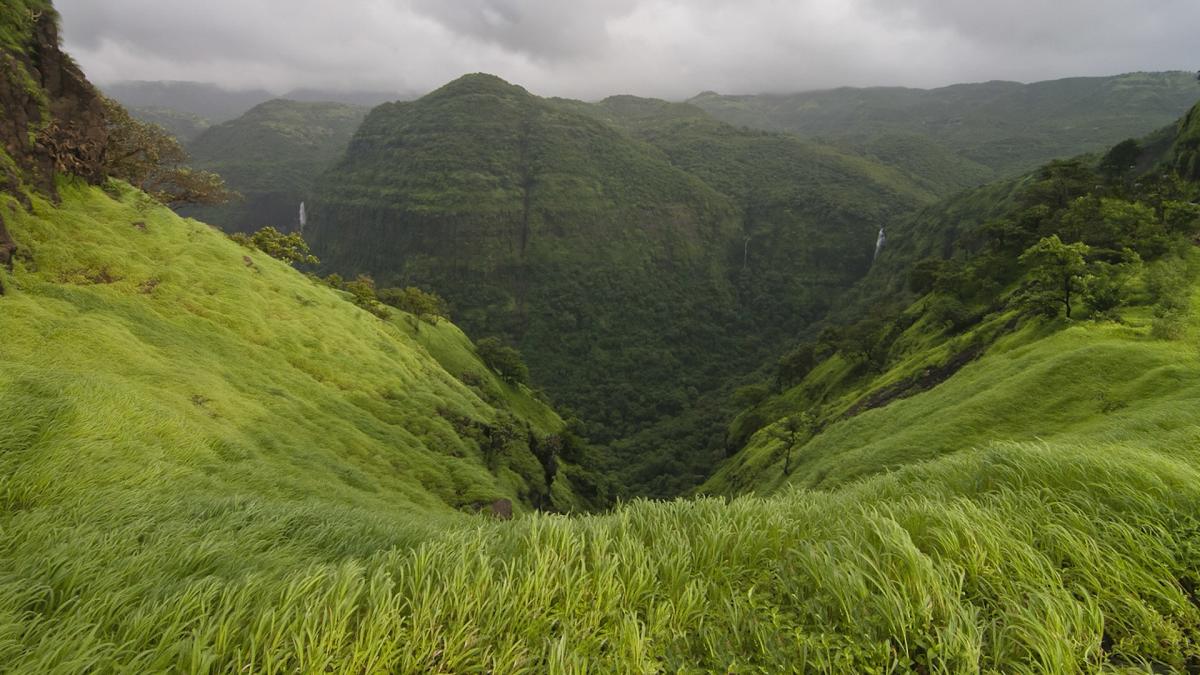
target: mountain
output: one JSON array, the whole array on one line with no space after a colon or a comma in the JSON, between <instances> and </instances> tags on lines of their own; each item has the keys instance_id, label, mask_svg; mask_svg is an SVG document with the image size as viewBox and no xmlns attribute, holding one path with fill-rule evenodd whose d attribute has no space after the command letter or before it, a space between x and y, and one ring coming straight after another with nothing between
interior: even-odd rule
<instances>
[{"instance_id":1,"label":"mountain","mask_svg":"<svg viewBox=\"0 0 1200 675\"><path fill-rule=\"evenodd\" d=\"M780 361L773 383L761 385L762 397L738 416L729 433L747 448L723 468L712 485L762 486L750 465L763 457L761 447L777 447L778 421L806 415L812 445L801 445L799 462L820 461L822 468L805 472L812 485L851 470L843 449L897 455L898 451L941 454L975 433L981 440L998 436L1020 440L1089 433L1092 428L1109 430L1107 417L1096 417L1092 398L1108 413L1139 397L1115 393L1134 376L1116 364L1096 364L1095 378L1081 375L1093 350L1097 359L1130 359L1149 372L1174 358L1175 345L1147 346L1122 340L1139 335L1181 341L1191 333L1191 289L1198 260L1193 241L1200 230L1200 181L1190 173L1199 104L1179 122L1138 142L1125 140L1102 155L1054 161L1029 174L968 191L917 212L897 225L873 268L831 311L832 325ZM1074 308L1102 326L1110 321L1129 330L1070 328L1071 339L1047 330L1035 317L1065 313L1068 325ZM1078 269L1064 273L1031 266L1041 251L1071 252L1062 245L1077 247ZM881 422L878 417L915 409L923 421ZM1018 396L1050 399L1047 411L1029 412ZM1016 369L995 355L1023 352L1036 354ZM912 432L845 439L841 433L873 435L873 430L901 428ZM931 388L922 400L938 402L925 407L900 400ZM982 400L997 413L970 422L960 416L979 414ZM983 381L954 376L958 369L983 374ZM1022 410L1018 418L1003 415L1005 408ZM887 463L870 460L863 465L877 469Z\"/></svg>"},{"instance_id":2,"label":"mountain","mask_svg":"<svg viewBox=\"0 0 1200 675\"><path fill-rule=\"evenodd\" d=\"M791 357L790 385L760 394L759 412L774 414L704 487L719 497L625 503L604 514L546 514L535 505L566 511L588 508L588 474L570 460L579 444L531 390L502 381L456 326L366 312L344 294L197 221L181 218L105 171L110 127L94 89L58 47L56 15L44 0L15 0L0 17L0 218L0 570L0 670L24 672L1191 672L1200 667L1200 463L1198 318L1200 189L1193 170L1198 106L1185 120L1135 146L1118 144L1099 157L1053 162L1027 176L927 210L918 248L940 254L910 265L909 284L925 291L882 325L823 333L824 356L806 371ZM517 167L530 166L521 204L613 216L584 222L622 247L654 251L655 237L738 225L745 207L684 168L686 164L737 196L769 143L721 126L724 139L689 132L689 110L628 98L575 114L490 78L471 78L432 100L377 109L356 142L400 142L427 171L399 162L407 203L441 215ZM600 187L647 201L662 189L677 217L633 245ZM478 107L496 122L463 139L454 119ZM513 502L511 522L466 512L499 497ZM879 167L812 145L833 167ZM757 149L726 170L697 160L709 154L734 159L745 146ZM537 185L561 186L566 204L535 199ZM1063 271L1081 293L1057 304ZM675 269L703 255L679 243ZM511 208L503 189L492 187L494 213ZM485 245L463 236L464 256ZM422 192L437 179L451 192Z\"/></svg>"},{"instance_id":3,"label":"mountain","mask_svg":"<svg viewBox=\"0 0 1200 675\"><path fill-rule=\"evenodd\" d=\"M257 106L276 99L313 103L333 102L356 107L371 107L387 101L413 97L411 93L303 88L296 89L279 96L262 89L227 89L211 83L176 81L123 81L109 84L103 88L105 94L121 103L145 121L158 123L163 118L202 119L211 124L217 124L238 118ZM191 140L180 136L181 141Z\"/></svg>"},{"instance_id":4,"label":"mountain","mask_svg":"<svg viewBox=\"0 0 1200 675\"><path fill-rule=\"evenodd\" d=\"M1109 77L1074 78L1028 84L1001 82L956 85L928 90L886 87L859 89L849 88L788 94L729 96L706 92L688 101L722 120L753 128L789 132L861 148L897 142L887 139L920 137L941 152L948 152L974 167L970 177L975 184L1027 171L1051 159L1102 150L1128 137L1138 137L1174 121L1192 106L1198 91L1193 74L1183 72L1135 73ZM937 181L948 166L939 163L927 177ZM950 177L942 180L948 191L966 186ZM991 171L991 175L978 175L980 165ZM904 166L907 158L900 154L897 165Z\"/></svg>"},{"instance_id":5,"label":"mountain","mask_svg":"<svg viewBox=\"0 0 1200 675\"><path fill-rule=\"evenodd\" d=\"M210 121L204 118L193 114L181 112L169 108L151 107L135 107L129 109L130 114L142 121L160 126L166 130L183 144L192 141L212 125Z\"/></svg>"},{"instance_id":6,"label":"mountain","mask_svg":"<svg viewBox=\"0 0 1200 675\"><path fill-rule=\"evenodd\" d=\"M207 120L211 123L219 123L233 119L255 106L275 98L271 93L261 89L229 90L210 83L175 81L125 81L112 83L104 87L104 93L128 108L151 108L170 111Z\"/></svg>"},{"instance_id":7,"label":"mountain","mask_svg":"<svg viewBox=\"0 0 1200 675\"><path fill-rule=\"evenodd\" d=\"M868 269L877 232L884 222L934 198L895 171L835 150L776 135L742 132L699 114L658 143L646 140L587 104L540 98L492 76L471 74L413 102L384 104L369 114L342 160L323 177L306 232L327 268L349 276L366 272L385 285L420 285L444 295L454 308L454 318L473 336L500 334L525 353L535 382L579 416L593 441L607 445L615 468L633 490L665 497L695 484L723 457L721 397L711 395L756 366L783 339L818 318L836 294L854 283ZM756 193L750 186L761 177L767 180Z\"/></svg>"},{"instance_id":8,"label":"mountain","mask_svg":"<svg viewBox=\"0 0 1200 675\"><path fill-rule=\"evenodd\" d=\"M298 229L300 203L312 199L317 178L339 159L367 112L366 108L327 102L303 102L278 99L260 104L236 119L209 128L186 146L193 166L218 173L225 179L228 186L243 196L226 205L182 208L182 214L209 222L231 232L251 232L270 225L286 233Z\"/></svg>"}]
</instances>

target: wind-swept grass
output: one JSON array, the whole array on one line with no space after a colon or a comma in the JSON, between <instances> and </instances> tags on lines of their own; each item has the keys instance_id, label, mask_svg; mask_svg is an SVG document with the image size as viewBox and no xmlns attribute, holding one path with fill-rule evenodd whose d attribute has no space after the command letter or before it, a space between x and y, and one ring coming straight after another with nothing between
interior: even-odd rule
<instances>
[{"instance_id":1,"label":"wind-swept grass","mask_svg":"<svg viewBox=\"0 0 1200 675\"><path fill-rule=\"evenodd\" d=\"M535 430L555 424L553 413L491 379L469 388L455 378L475 364L458 329L382 322L275 261L237 247L204 225L178 219L125 190L115 200L94 189L66 185L62 208L37 201L34 214L5 217L29 252L4 280L0 309L0 672L519 673L628 672L1017 673L1183 670L1200 665L1200 427L1193 421L1196 357L1189 342L1153 342L1136 329L1086 325L1040 340L1013 338L938 388L830 428L828 464L805 463L792 475L802 484L828 468L821 491L781 485L773 496L627 504L606 515L574 517L527 514L508 524L465 515L453 507L492 496L520 497L538 474L516 447L490 472L475 441L453 429L457 414L484 421L522 409ZM1101 386L1126 406L1104 413L1093 393ZM1017 433L1027 424L1047 426L1040 441ZM770 471L769 447L747 453Z\"/></svg>"}]
</instances>

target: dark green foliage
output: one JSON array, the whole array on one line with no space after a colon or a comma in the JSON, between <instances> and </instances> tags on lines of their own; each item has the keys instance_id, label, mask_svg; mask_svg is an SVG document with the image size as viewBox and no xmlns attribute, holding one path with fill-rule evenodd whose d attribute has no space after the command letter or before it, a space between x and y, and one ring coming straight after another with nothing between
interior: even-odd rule
<instances>
[{"instance_id":1,"label":"dark green foliage","mask_svg":"<svg viewBox=\"0 0 1200 675\"><path fill-rule=\"evenodd\" d=\"M185 209L181 213L214 224L229 232L247 232L266 224L286 233L300 229L299 212L301 202L312 202L318 177L341 156L367 112L365 108L335 103L308 103L275 99L256 106L238 118L206 129L186 146L196 166L219 174L244 198L219 208Z\"/></svg>"},{"instance_id":2,"label":"dark green foliage","mask_svg":"<svg viewBox=\"0 0 1200 675\"><path fill-rule=\"evenodd\" d=\"M1093 316L1098 318L1119 319L1116 310L1130 301L1129 283L1130 269L1141 262L1137 261L1129 264L1114 264L1103 262L1097 262L1091 265L1084 279L1080 297L1085 307Z\"/></svg>"},{"instance_id":3,"label":"dark green foliage","mask_svg":"<svg viewBox=\"0 0 1200 675\"><path fill-rule=\"evenodd\" d=\"M784 391L748 407L727 431L735 452L751 440L749 435L796 410L818 411L820 423L831 423L937 385L980 355L994 340L1023 324L1013 307L1044 317L1076 317L1081 308L1088 318L1124 323L1126 307L1151 304L1151 335L1176 341L1189 335L1192 271L1187 266L1200 224L1199 186L1173 171L1171 149L1180 145L1158 133L1146 142L1121 143L1104 159L1055 160L1025 178L969 192L923 212L890 231L889 246L866 278L832 315L842 323L824 326L812 348L815 357L838 357L833 366L795 379L776 376ZM913 353L937 344L944 354L904 377L872 384L878 374L911 366ZM809 346L801 344L800 363L808 364ZM905 307L896 300L920 300ZM842 398L859 391L849 403ZM1186 123L1176 133L1186 134Z\"/></svg>"},{"instance_id":4,"label":"dark green foliage","mask_svg":"<svg viewBox=\"0 0 1200 675\"><path fill-rule=\"evenodd\" d=\"M772 431L776 439L781 442L785 457L783 472L786 476L791 473L791 463L793 452L797 445L813 433L815 425L815 420L811 414L804 412L790 415L781 420Z\"/></svg>"},{"instance_id":5,"label":"dark green foliage","mask_svg":"<svg viewBox=\"0 0 1200 675\"><path fill-rule=\"evenodd\" d=\"M1142 152L1141 144L1135 139L1128 139L1116 145L1107 152L1099 164L1099 171L1111 180L1119 180L1128 177L1135 171Z\"/></svg>"},{"instance_id":6,"label":"dark green foliage","mask_svg":"<svg viewBox=\"0 0 1200 675\"><path fill-rule=\"evenodd\" d=\"M1058 235L1051 235L1032 246L1021 255L1020 262L1029 269L1027 281L1019 298L1020 303L1034 312L1048 316L1057 316L1059 310L1064 310L1067 318L1071 317L1072 301L1086 270L1085 258L1090 252L1089 246L1082 243L1064 244Z\"/></svg>"},{"instance_id":7,"label":"dark green foliage","mask_svg":"<svg viewBox=\"0 0 1200 675\"><path fill-rule=\"evenodd\" d=\"M949 332L957 332L965 328L978 318L967 304L954 295L945 293L938 293L931 296L929 301L925 308L925 313L933 324Z\"/></svg>"},{"instance_id":8,"label":"dark green foliage","mask_svg":"<svg viewBox=\"0 0 1200 675\"><path fill-rule=\"evenodd\" d=\"M918 174L940 189L941 194L1028 171L1054 158L1104 151L1123 139L1139 136L1176 121L1196 100L1194 77L1184 71L1067 79L1027 84L996 82L957 85L929 90L898 88L843 88L786 95L732 96L704 93L689 101L725 122L774 131L787 131L814 138L833 139ZM1181 165L1200 167L1190 159L1197 155L1186 153ZM949 153L958 164L932 158ZM890 144L911 149L901 152L887 149Z\"/></svg>"},{"instance_id":9,"label":"dark green foliage","mask_svg":"<svg viewBox=\"0 0 1200 675\"><path fill-rule=\"evenodd\" d=\"M507 381L514 384L528 384L529 372L518 350L503 343L500 338L494 337L479 339L476 344L476 352L482 361Z\"/></svg>"},{"instance_id":10,"label":"dark green foliage","mask_svg":"<svg viewBox=\"0 0 1200 675\"><path fill-rule=\"evenodd\" d=\"M384 104L368 115L341 163L326 175L311 211L313 246L332 271L373 274L384 286L416 286L436 292L455 307L455 320L475 335L497 335L527 356L532 381L580 415L587 437L604 448L612 469L632 493L670 497L694 486L713 470L725 452L723 426L732 415L735 380L777 356L869 268L876 234L884 223L931 200L933 196L901 174L873 162L789 137L733 129L691 107L624 96L598 104L542 99L489 75L464 77L415 102Z\"/></svg>"},{"instance_id":11,"label":"dark green foliage","mask_svg":"<svg viewBox=\"0 0 1200 675\"><path fill-rule=\"evenodd\" d=\"M381 319L388 319L392 313L380 300L374 279L367 275L358 275L354 280L346 281L339 275L335 273L325 277L322 281L331 287L348 293L352 302L356 305ZM239 235L232 235L236 239Z\"/></svg>"},{"instance_id":12,"label":"dark green foliage","mask_svg":"<svg viewBox=\"0 0 1200 675\"><path fill-rule=\"evenodd\" d=\"M817 347L814 343L806 342L798 345L778 360L776 371L776 383L783 388L788 388L803 380L819 361L817 351Z\"/></svg>"},{"instance_id":13,"label":"dark green foliage","mask_svg":"<svg viewBox=\"0 0 1200 675\"><path fill-rule=\"evenodd\" d=\"M135 119L118 103L110 99L103 99L108 130L107 144L104 154L104 170L107 175L129 182L164 204L172 206L225 203L237 195L229 190L221 177L211 172L194 169L187 165L189 157L177 140L161 127Z\"/></svg>"},{"instance_id":14,"label":"dark green foliage","mask_svg":"<svg viewBox=\"0 0 1200 675\"><path fill-rule=\"evenodd\" d=\"M1181 123L1171 151L1171 162L1175 171L1186 180L1200 180L1200 105L1196 105L1188 114Z\"/></svg>"},{"instance_id":15,"label":"dark green foliage","mask_svg":"<svg viewBox=\"0 0 1200 675\"><path fill-rule=\"evenodd\" d=\"M420 322L424 321L435 325L439 319L449 318L449 312L444 299L434 293L427 292L412 286L404 288L386 288L377 293L379 301L413 315L414 319L414 326L419 330Z\"/></svg>"},{"instance_id":16,"label":"dark green foliage","mask_svg":"<svg viewBox=\"0 0 1200 675\"><path fill-rule=\"evenodd\" d=\"M248 236L241 233L231 235L232 239L245 246L257 249L275 258L291 264L315 265L320 263L311 253L308 245L299 233L284 234L269 225Z\"/></svg>"},{"instance_id":17,"label":"dark green foliage","mask_svg":"<svg viewBox=\"0 0 1200 675\"><path fill-rule=\"evenodd\" d=\"M136 118L144 122L157 125L163 128L180 142L186 145L192 141L212 125L208 120L195 115L161 107L146 107L126 106L130 113Z\"/></svg>"},{"instance_id":18,"label":"dark green foliage","mask_svg":"<svg viewBox=\"0 0 1200 675\"><path fill-rule=\"evenodd\" d=\"M734 404L740 408L747 408L755 406L764 400L770 395L771 389L765 384L757 383L755 384L745 385L736 389L733 394Z\"/></svg>"}]
</instances>

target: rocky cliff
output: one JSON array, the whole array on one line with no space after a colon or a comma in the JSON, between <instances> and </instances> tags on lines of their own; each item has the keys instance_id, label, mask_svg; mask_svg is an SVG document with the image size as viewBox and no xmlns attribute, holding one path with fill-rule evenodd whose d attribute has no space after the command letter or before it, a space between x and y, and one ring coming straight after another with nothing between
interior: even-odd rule
<instances>
[{"instance_id":1,"label":"rocky cliff","mask_svg":"<svg viewBox=\"0 0 1200 675\"><path fill-rule=\"evenodd\" d=\"M55 197L54 176L56 172L71 173L96 183L102 179L107 130L101 97L73 61L60 50L57 13L46 3L39 0L19 0L0 17L0 107L5 113L0 119L0 190L22 198L23 189L31 188ZM16 247L0 215L0 264L9 264Z\"/></svg>"}]
</instances>

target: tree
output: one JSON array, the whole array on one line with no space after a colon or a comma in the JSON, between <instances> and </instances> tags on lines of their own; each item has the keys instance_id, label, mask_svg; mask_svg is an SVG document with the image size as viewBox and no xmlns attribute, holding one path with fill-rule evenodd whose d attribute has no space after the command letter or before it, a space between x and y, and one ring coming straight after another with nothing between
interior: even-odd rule
<instances>
[{"instance_id":1,"label":"tree","mask_svg":"<svg viewBox=\"0 0 1200 675\"><path fill-rule=\"evenodd\" d=\"M785 452L785 461L783 471L784 475L790 475L792 454L795 447L802 437L811 433L815 425L815 421L810 413L804 412L790 415L782 419L772 430L772 436L784 444Z\"/></svg>"},{"instance_id":2,"label":"tree","mask_svg":"<svg viewBox=\"0 0 1200 675\"><path fill-rule=\"evenodd\" d=\"M1141 266L1140 258L1129 250L1129 262L1118 264L1095 262L1083 281L1081 297L1085 307L1094 317L1120 320L1114 311L1128 301L1128 287L1127 282L1132 270Z\"/></svg>"},{"instance_id":3,"label":"tree","mask_svg":"<svg viewBox=\"0 0 1200 675\"><path fill-rule=\"evenodd\" d=\"M1085 257L1091 249L1082 242L1064 244L1057 234L1042 239L1024 252L1019 260L1027 269L1028 281L1025 286L1023 296L1024 303L1038 313L1053 316L1057 315L1059 306L1063 306L1067 318L1071 318L1071 303L1086 270Z\"/></svg>"},{"instance_id":4,"label":"tree","mask_svg":"<svg viewBox=\"0 0 1200 675\"><path fill-rule=\"evenodd\" d=\"M779 359L776 372L776 379L779 386L784 389L789 388L800 382L808 375L818 362L816 346L812 343L807 342L799 345Z\"/></svg>"},{"instance_id":5,"label":"tree","mask_svg":"<svg viewBox=\"0 0 1200 675\"><path fill-rule=\"evenodd\" d=\"M318 259L311 254L309 247L300 234L296 233L285 235L273 227L268 226L248 236L240 233L233 234L230 238L243 245L260 250L270 256L293 265L301 263L315 265L319 263Z\"/></svg>"},{"instance_id":6,"label":"tree","mask_svg":"<svg viewBox=\"0 0 1200 675\"><path fill-rule=\"evenodd\" d=\"M436 326L439 319L449 317L445 302L439 295L410 286L402 289L398 288L389 288L379 291L378 295L381 302L406 312L413 316L413 325L419 331L422 320Z\"/></svg>"},{"instance_id":7,"label":"tree","mask_svg":"<svg viewBox=\"0 0 1200 675\"><path fill-rule=\"evenodd\" d=\"M1142 153L1142 146L1135 139L1128 139L1119 143L1109 150L1099 164L1099 169L1104 176L1111 180L1123 180L1132 174Z\"/></svg>"},{"instance_id":8,"label":"tree","mask_svg":"<svg viewBox=\"0 0 1200 675\"><path fill-rule=\"evenodd\" d=\"M493 337L480 339L476 344L476 353L487 366L496 372L507 382L515 384L524 384L528 382L529 374L520 354L515 348L503 344L499 338Z\"/></svg>"},{"instance_id":9,"label":"tree","mask_svg":"<svg viewBox=\"0 0 1200 675\"><path fill-rule=\"evenodd\" d=\"M940 258L930 257L917 262L908 273L908 286L910 290L918 295L926 295L934 290L941 276L944 265L944 260Z\"/></svg>"},{"instance_id":10,"label":"tree","mask_svg":"<svg viewBox=\"0 0 1200 675\"><path fill-rule=\"evenodd\" d=\"M160 126L143 122L132 117L124 107L111 99L103 98L109 133L103 156L104 171L110 176L127 181L164 204L171 206L190 204L223 204L237 195L228 190L222 178L214 173L195 170L185 166L188 156L176 139Z\"/></svg>"},{"instance_id":11,"label":"tree","mask_svg":"<svg viewBox=\"0 0 1200 675\"><path fill-rule=\"evenodd\" d=\"M1074 160L1056 160L1042 167L1037 174L1037 180L1024 191L1023 198L1028 206L1046 205L1056 209L1065 208L1075 199L1090 192L1097 183L1097 175L1081 161Z\"/></svg>"}]
</instances>

